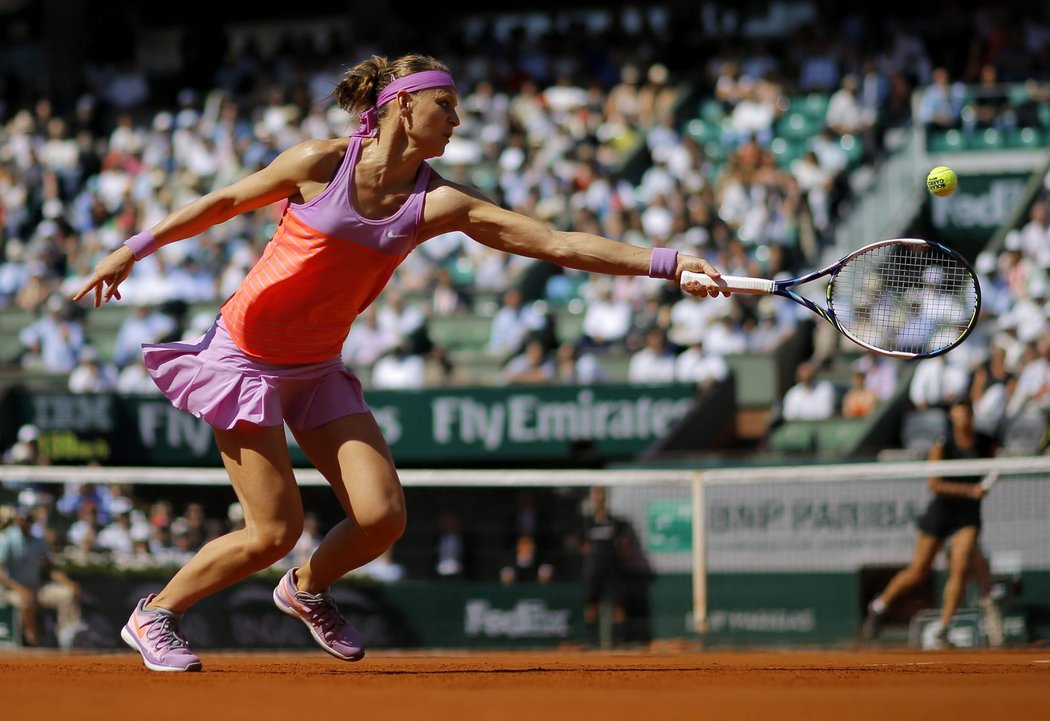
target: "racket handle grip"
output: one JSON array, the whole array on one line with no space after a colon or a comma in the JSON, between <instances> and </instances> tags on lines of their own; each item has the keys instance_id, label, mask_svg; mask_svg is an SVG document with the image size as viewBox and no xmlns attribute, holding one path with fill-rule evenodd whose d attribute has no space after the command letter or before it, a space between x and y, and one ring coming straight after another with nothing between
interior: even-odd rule
<instances>
[{"instance_id":1,"label":"racket handle grip","mask_svg":"<svg viewBox=\"0 0 1050 721\"><path fill-rule=\"evenodd\" d=\"M726 288L735 293L757 295L770 295L774 292L775 284L772 280L760 278L722 275L716 285ZM681 284L695 280L703 284L711 282L710 278L704 274L685 270L681 273Z\"/></svg>"}]
</instances>

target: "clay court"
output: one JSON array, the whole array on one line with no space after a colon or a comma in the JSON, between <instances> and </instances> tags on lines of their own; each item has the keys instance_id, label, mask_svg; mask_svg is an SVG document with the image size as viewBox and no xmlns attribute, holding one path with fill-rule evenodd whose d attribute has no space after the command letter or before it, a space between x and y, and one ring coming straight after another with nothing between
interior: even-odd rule
<instances>
[{"instance_id":1,"label":"clay court","mask_svg":"<svg viewBox=\"0 0 1050 721\"><path fill-rule=\"evenodd\" d=\"M728 652L716 651L437 653L375 652L359 664L347 665L318 654L206 653L204 673L168 674L148 672L132 653L0 652L0 694L4 721L36 719L94 720L151 719L210 720L315 718L329 716L383 719L476 719L546 721L557 719L774 719L783 721L944 719L985 721L1046 718L1050 703L1050 650L945 652L883 651Z\"/></svg>"}]
</instances>

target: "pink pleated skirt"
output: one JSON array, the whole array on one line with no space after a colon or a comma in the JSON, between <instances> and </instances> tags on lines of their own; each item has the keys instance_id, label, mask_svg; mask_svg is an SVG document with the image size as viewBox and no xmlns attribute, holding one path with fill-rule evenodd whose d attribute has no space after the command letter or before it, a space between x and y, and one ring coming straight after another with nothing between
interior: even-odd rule
<instances>
[{"instance_id":1,"label":"pink pleated skirt","mask_svg":"<svg viewBox=\"0 0 1050 721\"><path fill-rule=\"evenodd\" d=\"M344 416L371 411L364 398L359 379L344 367L339 356L327 361L301 365L270 364L247 356L232 340L222 320L219 316L214 325L202 336L194 340L142 345L145 364L155 383L174 406L204 420L215 429L230 429L241 420L261 426L277 426L287 422L292 428L311 429Z\"/></svg>"}]
</instances>

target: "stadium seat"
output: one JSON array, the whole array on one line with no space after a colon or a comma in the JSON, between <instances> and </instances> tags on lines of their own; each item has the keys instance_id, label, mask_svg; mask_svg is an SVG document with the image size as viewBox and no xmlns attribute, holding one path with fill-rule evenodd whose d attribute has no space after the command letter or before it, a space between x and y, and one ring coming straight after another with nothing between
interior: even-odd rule
<instances>
[{"instance_id":1,"label":"stadium seat","mask_svg":"<svg viewBox=\"0 0 1050 721\"><path fill-rule=\"evenodd\" d=\"M720 124L701 118L694 118L687 123L685 131L702 145L712 142L721 142L722 130Z\"/></svg>"},{"instance_id":2,"label":"stadium seat","mask_svg":"<svg viewBox=\"0 0 1050 721\"><path fill-rule=\"evenodd\" d=\"M830 100L830 96L822 93L813 92L793 97L789 103L789 112L795 112L800 113L812 119L819 119L822 123L825 117Z\"/></svg>"},{"instance_id":3,"label":"stadium seat","mask_svg":"<svg viewBox=\"0 0 1050 721\"><path fill-rule=\"evenodd\" d=\"M1029 127L1025 127L1012 130L1005 133L1005 146L1009 148L1040 148L1044 147L1044 138L1042 133L1037 128Z\"/></svg>"},{"instance_id":4,"label":"stadium seat","mask_svg":"<svg viewBox=\"0 0 1050 721\"><path fill-rule=\"evenodd\" d=\"M962 134L957 129L941 130L931 129L927 130L927 149L931 152L956 152L964 150L965 146Z\"/></svg>"},{"instance_id":5,"label":"stadium seat","mask_svg":"<svg viewBox=\"0 0 1050 721\"><path fill-rule=\"evenodd\" d=\"M698 109L700 118L708 122L716 125L720 124L725 117L725 109L720 101L714 98L708 98L701 101Z\"/></svg>"},{"instance_id":6,"label":"stadium seat","mask_svg":"<svg viewBox=\"0 0 1050 721\"><path fill-rule=\"evenodd\" d=\"M1005 144L1004 133L996 128L987 128L969 137L967 144L969 148L976 150L993 150L1002 148Z\"/></svg>"},{"instance_id":7,"label":"stadium seat","mask_svg":"<svg viewBox=\"0 0 1050 721\"><path fill-rule=\"evenodd\" d=\"M946 436L949 430L949 421L947 411L942 408L913 409L905 414L902 425L902 444L905 449L928 451L937 440Z\"/></svg>"},{"instance_id":8,"label":"stadium seat","mask_svg":"<svg viewBox=\"0 0 1050 721\"><path fill-rule=\"evenodd\" d=\"M782 137L774 138L770 145L770 150L778 167L783 168L789 168L792 163L804 154L808 146L806 142L802 140L795 140Z\"/></svg>"},{"instance_id":9,"label":"stadium seat","mask_svg":"<svg viewBox=\"0 0 1050 721\"><path fill-rule=\"evenodd\" d=\"M851 134L844 134L840 139L841 146L845 152L850 166L855 166L861 162L864 156L864 150L863 143L855 136Z\"/></svg>"},{"instance_id":10,"label":"stadium seat","mask_svg":"<svg viewBox=\"0 0 1050 721\"><path fill-rule=\"evenodd\" d=\"M815 451L817 446L817 424L806 421L796 421L792 422L786 422L773 429L769 438L769 448L774 451L785 453L811 453Z\"/></svg>"},{"instance_id":11,"label":"stadium seat","mask_svg":"<svg viewBox=\"0 0 1050 721\"><path fill-rule=\"evenodd\" d=\"M1037 453L1045 446L1048 426L1046 414L1039 410L1030 410L1021 413L1011 419L1006 423L1002 433L1002 449L1011 454L1018 454Z\"/></svg>"},{"instance_id":12,"label":"stadium seat","mask_svg":"<svg viewBox=\"0 0 1050 721\"><path fill-rule=\"evenodd\" d=\"M787 114L783 115L777 123L777 135L788 140L804 140L812 137L819 132L823 125L823 118L812 117L802 112L789 111Z\"/></svg>"}]
</instances>

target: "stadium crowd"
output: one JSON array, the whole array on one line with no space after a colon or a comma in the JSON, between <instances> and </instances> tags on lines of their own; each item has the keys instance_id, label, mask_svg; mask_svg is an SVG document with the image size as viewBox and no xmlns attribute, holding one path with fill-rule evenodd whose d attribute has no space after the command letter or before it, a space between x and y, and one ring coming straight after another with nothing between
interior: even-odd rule
<instances>
[{"instance_id":1,"label":"stadium crowd","mask_svg":"<svg viewBox=\"0 0 1050 721\"><path fill-rule=\"evenodd\" d=\"M843 135L861 138L864 163L877 164L893 143L893 130L917 121L943 124L994 123L1010 110L988 116L956 101L952 83L977 83L993 68L1001 80L1050 82L1050 22L1034 15L1021 24L989 2L936 28L923 13L876 23L852 13L808 20L788 42L706 36L711 44L699 74L675 64L658 14L613 15L613 29L553 25L541 33L483 25L456 55L443 56L458 80L462 126L436 166L449 176L475 184L498 202L550 221L645 246L670 246L706 257L724 273L773 277L800 269L817 258L851 199ZM259 255L283 209L277 205L239 217L196 238L170 245L141 262L121 290L128 312L108 356L95 349L81 309L67 301L100 256L186 201L262 167L296 141L344 134L352 122L326 98L342 68L380 48L332 33L312 41L290 37L268 53L249 40L234 48L199 86L180 88L173 100L151 94L151 77L134 65L88 67L83 94L71 108L56 107L46 96L6 99L0 109L0 309L31 311L37 318L20 331L20 352L2 361L21 369L67 374L71 392L155 393L140 361L140 343L198 336L212 318L187 316L187 307L221 303ZM456 234L432 239L408 256L385 295L357 322L343 355L370 388L405 388L468 380L446 349L425 339L429 318L473 312L492 318L486 351L504 363L500 381L597 383L604 379L602 359L612 352L631 355L630 381L646 383L676 380L708 384L726 377L725 354L769 352L795 331L807 312L787 303L739 298L700 301L661 281L644 278L593 278L491 250ZM1015 416L1050 409L1050 335L1047 326L1050 196L1044 189L1023 225L976 259L984 296L984 316L971 340L947 356L917 364L909 393L915 408L946 404L952 395L972 394L981 425L999 431ZM176 561L240 518L205 518L201 508L141 503L127 488L77 487L50 499L17 498L34 512L34 528L55 552L86 563L104 557L128 568ZM857 353L836 336L821 337L782 410L823 416L865 414L896 389L899 363L860 353L846 397L813 387L832 346ZM789 99L809 92L828 96L827 115L802 158L780 166L770 147ZM715 99L727 119L718 157L684 129L698 98ZM582 313L581 337L568 343L553 330L550 309L570 307ZM22 463L33 432L29 426L5 460ZM628 173L637 150L646 161L641 171ZM911 115L916 91L921 118ZM936 39L956 32L949 45Z\"/></svg>"}]
</instances>

